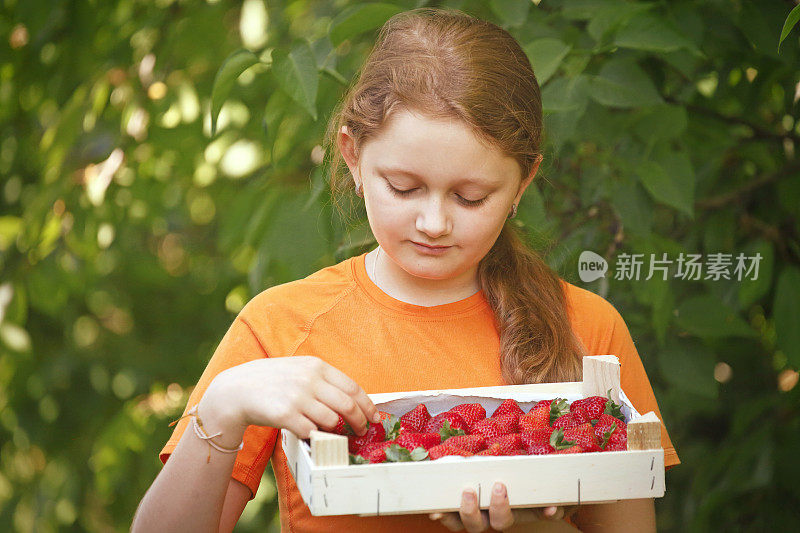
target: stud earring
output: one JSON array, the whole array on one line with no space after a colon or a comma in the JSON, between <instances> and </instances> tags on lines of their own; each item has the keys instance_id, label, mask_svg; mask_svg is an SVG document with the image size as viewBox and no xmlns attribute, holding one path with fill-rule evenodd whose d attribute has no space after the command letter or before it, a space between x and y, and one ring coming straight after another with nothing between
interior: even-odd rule
<instances>
[{"instance_id":1,"label":"stud earring","mask_svg":"<svg viewBox=\"0 0 800 533\"><path fill-rule=\"evenodd\" d=\"M359 197L363 198L363 185L360 183L358 183L355 188L355 194Z\"/></svg>"},{"instance_id":2,"label":"stud earring","mask_svg":"<svg viewBox=\"0 0 800 533\"><path fill-rule=\"evenodd\" d=\"M515 218L515 217L517 213L517 206L516 204L512 204L512 207L510 212L507 218Z\"/></svg>"}]
</instances>

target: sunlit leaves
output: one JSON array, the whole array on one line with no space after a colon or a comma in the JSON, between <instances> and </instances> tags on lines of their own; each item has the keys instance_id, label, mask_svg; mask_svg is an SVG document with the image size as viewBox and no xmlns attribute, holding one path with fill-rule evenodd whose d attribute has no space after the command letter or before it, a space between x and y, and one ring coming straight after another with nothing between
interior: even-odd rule
<instances>
[{"instance_id":1,"label":"sunlit leaves","mask_svg":"<svg viewBox=\"0 0 800 533\"><path fill-rule=\"evenodd\" d=\"M319 81L315 59L310 47L307 42L300 42L294 46L290 52L281 49L273 51L273 72L281 88L316 121L317 117L317 111L316 104Z\"/></svg>"},{"instance_id":2,"label":"sunlit leaves","mask_svg":"<svg viewBox=\"0 0 800 533\"><path fill-rule=\"evenodd\" d=\"M524 49L530 60L539 84L544 85L556 71L564 58L569 52L572 47L558 39L550 38L536 39L524 47Z\"/></svg>"},{"instance_id":3,"label":"sunlit leaves","mask_svg":"<svg viewBox=\"0 0 800 533\"><path fill-rule=\"evenodd\" d=\"M240 49L230 55L219 69L214 80L211 98L211 109L212 135L216 132L217 118L220 110L223 104L231 90L236 79L246 70L259 62L258 57L252 52L248 50Z\"/></svg>"},{"instance_id":4,"label":"sunlit leaves","mask_svg":"<svg viewBox=\"0 0 800 533\"><path fill-rule=\"evenodd\" d=\"M343 10L333 19L329 28L329 37L334 46L338 46L347 39L351 39L367 31L379 27L392 16L403 10L397 5L385 3L358 3Z\"/></svg>"}]
</instances>

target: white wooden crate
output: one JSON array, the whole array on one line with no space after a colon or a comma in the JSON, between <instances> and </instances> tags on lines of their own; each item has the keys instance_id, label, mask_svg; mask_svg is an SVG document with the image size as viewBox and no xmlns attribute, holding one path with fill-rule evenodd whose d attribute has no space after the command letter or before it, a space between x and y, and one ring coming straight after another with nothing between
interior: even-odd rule
<instances>
[{"instance_id":1,"label":"white wooden crate","mask_svg":"<svg viewBox=\"0 0 800 533\"><path fill-rule=\"evenodd\" d=\"M311 447L288 430L282 430L282 445L291 471L306 503L314 516L353 514L368 516L459 510L462 491L470 487L476 490L481 508L488 508L493 484L499 482L505 483L512 508L595 503L637 498L662 497L665 491L664 453L660 443L660 422L653 412L641 416L632 407L619 386L619 364L616 356L591 356L584 358L584 381L573 382L375 394L368 395L379 408L399 416L418 403L426 402L432 415L445 411L454 403L481 401L489 414L505 398L515 398L523 408L531 406L536 400L560 397L570 401L594 395L605 395L610 388L612 399L622 404L628 421L628 451L548 455L493 457L444 457L433 461L348 465L347 437L316 431L311 434Z\"/></svg>"}]
</instances>

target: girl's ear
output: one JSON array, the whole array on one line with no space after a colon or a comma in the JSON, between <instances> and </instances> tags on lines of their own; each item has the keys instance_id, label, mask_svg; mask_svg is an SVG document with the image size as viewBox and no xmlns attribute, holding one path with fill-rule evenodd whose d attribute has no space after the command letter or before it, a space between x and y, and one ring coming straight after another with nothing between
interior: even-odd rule
<instances>
[{"instance_id":1,"label":"girl's ear","mask_svg":"<svg viewBox=\"0 0 800 533\"><path fill-rule=\"evenodd\" d=\"M524 192L527 188L533 181L540 165L544 157L540 154L532 166L529 174L526 178L521 181L517 195L515 198L514 203L518 205Z\"/></svg>"},{"instance_id":2,"label":"girl's ear","mask_svg":"<svg viewBox=\"0 0 800 533\"><path fill-rule=\"evenodd\" d=\"M351 174L354 178L359 179L357 175L358 167L357 157L355 153L355 145L354 140L349 133L347 126L342 126L342 127L337 137L337 143L340 151L349 169Z\"/></svg>"}]
</instances>

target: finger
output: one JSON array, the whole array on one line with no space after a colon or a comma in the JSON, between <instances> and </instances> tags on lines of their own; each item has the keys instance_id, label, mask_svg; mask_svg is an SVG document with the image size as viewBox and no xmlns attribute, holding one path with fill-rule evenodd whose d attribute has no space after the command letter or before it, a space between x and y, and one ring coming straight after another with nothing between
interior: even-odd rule
<instances>
[{"instance_id":1,"label":"finger","mask_svg":"<svg viewBox=\"0 0 800 533\"><path fill-rule=\"evenodd\" d=\"M440 518L440 523L445 527L451 531L464 531L464 526L462 522L457 513L446 513Z\"/></svg>"},{"instance_id":2,"label":"finger","mask_svg":"<svg viewBox=\"0 0 800 533\"><path fill-rule=\"evenodd\" d=\"M506 487L500 483L496 483L493 488L490 501L489 516L489 522L492 528L501 531L510 527L514 524L514 518L507 495Z\"/></svg>"},{"instance_id":3,"label":"finger","mask_svg":"<svg viewBox=\"0 0 800 533\"><path fill-rule=\"evenodd\" d=\"M317 426L303 414L298 413L297 415L288 420L285 427L301 439L305 439L310 438L310 431L317 429Z\"/></svg>"},{"instance_id":4,"label":"finger","mask_svg":"<svg viewBox=\"0 0 800 533\"><path fill-rule=\"evenodd\" d=\"M327 405L317 400L312 400L307 402L303 406L302 413L313 423L320 429L330 429L334 428L338 420L338 414Z\"/></svg>"},{"instance_id":5,"label":"finger","mask_svg":"<svg viewBox=\"0 0 800 533\"><path fill-rule=\"evenodd\" d=\"M462 494L462 500L459 515L464 528L470 533L474 533L484 531L488 526L488 521L485 516L481 513L477 498L475 491L471 489L467 489Z\"/></svg>"},{"instance_id":6,"label":"finger","mask_svg":"<svg viewBox=\"0 0 800 533\"><path fill-rule=\"evenodd\" d=\"M365 418L373 422L380 422L380 415L377 408L361 387L347 375L332 366L328 365L323 375L326 381L338 388L354 400L364 414Z\"/></svg>"},{"instance_id":7,"label":"finger","mask_svg":"<svg viewBox=\"0 0 800 533\"><path fill-rule=\"evenodd\" d=\"M358 435L363 435L367 429L367 417L355 400L344 391L324 380L317 388L315 392L316 399L324 404L337 413L340 413L344 419Z\"/></svg>"}]
</instances>

